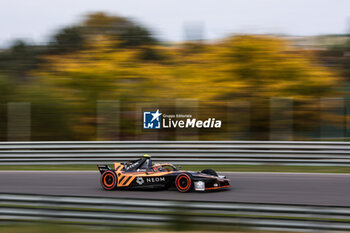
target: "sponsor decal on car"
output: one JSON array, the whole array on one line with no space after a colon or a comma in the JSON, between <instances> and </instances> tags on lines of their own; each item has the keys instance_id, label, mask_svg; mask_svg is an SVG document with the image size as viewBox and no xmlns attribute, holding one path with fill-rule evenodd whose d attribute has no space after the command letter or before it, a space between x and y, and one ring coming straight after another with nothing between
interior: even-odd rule
<instances>
[{"instance_id":1,"label":"sponsor decal on car","mask_svg":"<svg viewBox=\"0 0 350 233\"><path fill-rule=\"evenodd\" d=\"M146 178L146 182L149 183L153 183L164 182L165 181L165 177L154 177L150 178Z\"/></svg>"},{"instance_id":2,"label":"sponsor decal on car","mask_svg":"<svg viewBox=\"0 0 350 233\"><path fill-rule=\"evenodd\" d=\"M136 179L136 183L140 185L142 185L144 183L144 179L141 177L137 177Z\"/></svg>"},{"instance_id":3,"label":"sponsor decal on car","mask_svg":"<svg viewBox=\"0 0 350 233\"><path fill-rule=\"evenodd\" d=\"M140 163L141 162L138 162L134 163L128 166L126 166L126 170L130 170L135 167L139 165Z\"/></svg>"},{"instance_id":4,"label":"sponsor decal on car","mask_svg":"<svg viewBox=\"0 0 350 233\"><path fill-rule=\"evenodd\" d=\"M165 177L137 177L136 179L136 183L139 185L147 184L151 184L165 182Z\"/></svg>"}]
</instances>

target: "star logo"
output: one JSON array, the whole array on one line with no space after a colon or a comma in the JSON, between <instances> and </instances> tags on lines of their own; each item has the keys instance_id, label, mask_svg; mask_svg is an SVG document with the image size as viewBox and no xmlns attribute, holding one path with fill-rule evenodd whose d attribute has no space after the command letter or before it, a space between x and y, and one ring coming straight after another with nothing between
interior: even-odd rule
<instances>
[{"instance_id":1,"label":"star logo","mask_svg":"<svg viewBox=\"0 0 350 233\"><path fill-rule=\"evenodd\" d=\"M158 108L157 111L153 112L143 112L143 128L146 129L160 129L161 127L161 116L162 114Z\"/></svg>"},{"instance_id":2,"label":"star logo","mask_svg":"<svg viewBox=\"0 0 350 233\"><path fill-rule=\"evenodd\" d=\"M159 120L159 116L161 116L161 113L159 113L159 108L155 113L151 113L151 114L153 117L151 121L152 123L156 118L158 122Z\"/></svg>"}]
</instances>

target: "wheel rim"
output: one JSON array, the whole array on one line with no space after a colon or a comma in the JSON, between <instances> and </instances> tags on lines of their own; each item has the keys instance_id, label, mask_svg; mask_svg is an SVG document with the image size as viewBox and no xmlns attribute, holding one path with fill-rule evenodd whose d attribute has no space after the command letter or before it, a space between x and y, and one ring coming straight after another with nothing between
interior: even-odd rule
<instances>
[{"instance_id":1,"label":"wheel rim","mask_svg":"<svg viewBox=\"0 0 350 233\"><path fill-rule=\"evenodd\" d=\"M104 185L108 187L109 187L113 186L115 178L114 177L112 174L106 174L104 177Z\"/></svg>"},{"instance_id":2,"label":"wheel rim","mask_svg":"<svg viewBox=\"0 0 350 233\"><path fill-rule=\"evenodd\" d=\"M177 183L177 184L179 188L179 189L183 191L188 189L190 185L191 182L188 176L184 175L183 175L179 177Z\"/></svg>"}]
</instances>

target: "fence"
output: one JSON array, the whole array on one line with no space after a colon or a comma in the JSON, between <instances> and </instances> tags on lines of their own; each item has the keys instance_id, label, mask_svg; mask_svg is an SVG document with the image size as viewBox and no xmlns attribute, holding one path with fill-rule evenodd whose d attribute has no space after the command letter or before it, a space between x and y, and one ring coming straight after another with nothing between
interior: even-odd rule
<instances>
[{"instance_id":1,"label":"fence","mask_svg":"<svg viewBox=\"0 0 350 233\"><path fill-rule=\"evenodd\" d=\"M151 155L156 162L166 161L181 164L270 164L293 165L341 166L350 166L350 143L346 142L307 142L291 141L287 142L283 141L120 141L116 142L108 141L102 141L98 142L0 142L0 165L19 165L42 164L85 164L108 163L116 161L124 161L137 158L146 153Z\"/></svg>"},{"instance_id":2,"label":"fence","mask_svg":"<svg viewBox=\"0 0 350 233\"><path fill-rule=\"evenodd\" d=\"M308 230L350 230L350 207L306 205L275 204L253 203L221 202L181 201L142 199L65 196L17 194L0 193L0 221L5 222L50 222L72 224L135 227L158 227L162 226L188 228L198 226L221 228L231 228L235 227L269 229Z\"/></svg>"}]
</instances>

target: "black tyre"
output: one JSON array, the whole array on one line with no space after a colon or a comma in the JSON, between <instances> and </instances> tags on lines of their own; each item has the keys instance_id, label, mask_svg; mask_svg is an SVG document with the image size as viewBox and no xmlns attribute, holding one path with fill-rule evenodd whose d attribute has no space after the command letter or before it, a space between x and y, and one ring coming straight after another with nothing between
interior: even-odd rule
<instances>
[{"instance_id":1,"label":"black tyre","mask_svg":"<svg viewBox=\"0 0 350 233\"><path fill-rule=\"evenodd\" d=\"M217 176L219 175L216 173L217 172L211 169L206 169L200 172L202 173L210 175Z\"/></svg>"},{"instance_id":2,"label":"black tyre","mask_svg":"<svg viewBox=\"0 0 350 233\"><path fill-rule=\"evenodd\" d=\"M191 191L193 187L192 176L190 174L184 173L182 173L178 175L175 180L175 186L179 192L187 192Z\"/></svg>"},{"instance_id":3,"label":"black tyre","mask_svg":"<svg viewBox=\"0 0 350 233\"><path fill-rule=\"evenodd\" d=\"M109 171L105 171L101 176L101 184L104 189L109 191L115 189L117 185L117 177L114 171L108 170Z\"/></svg>"}]
</instances>

